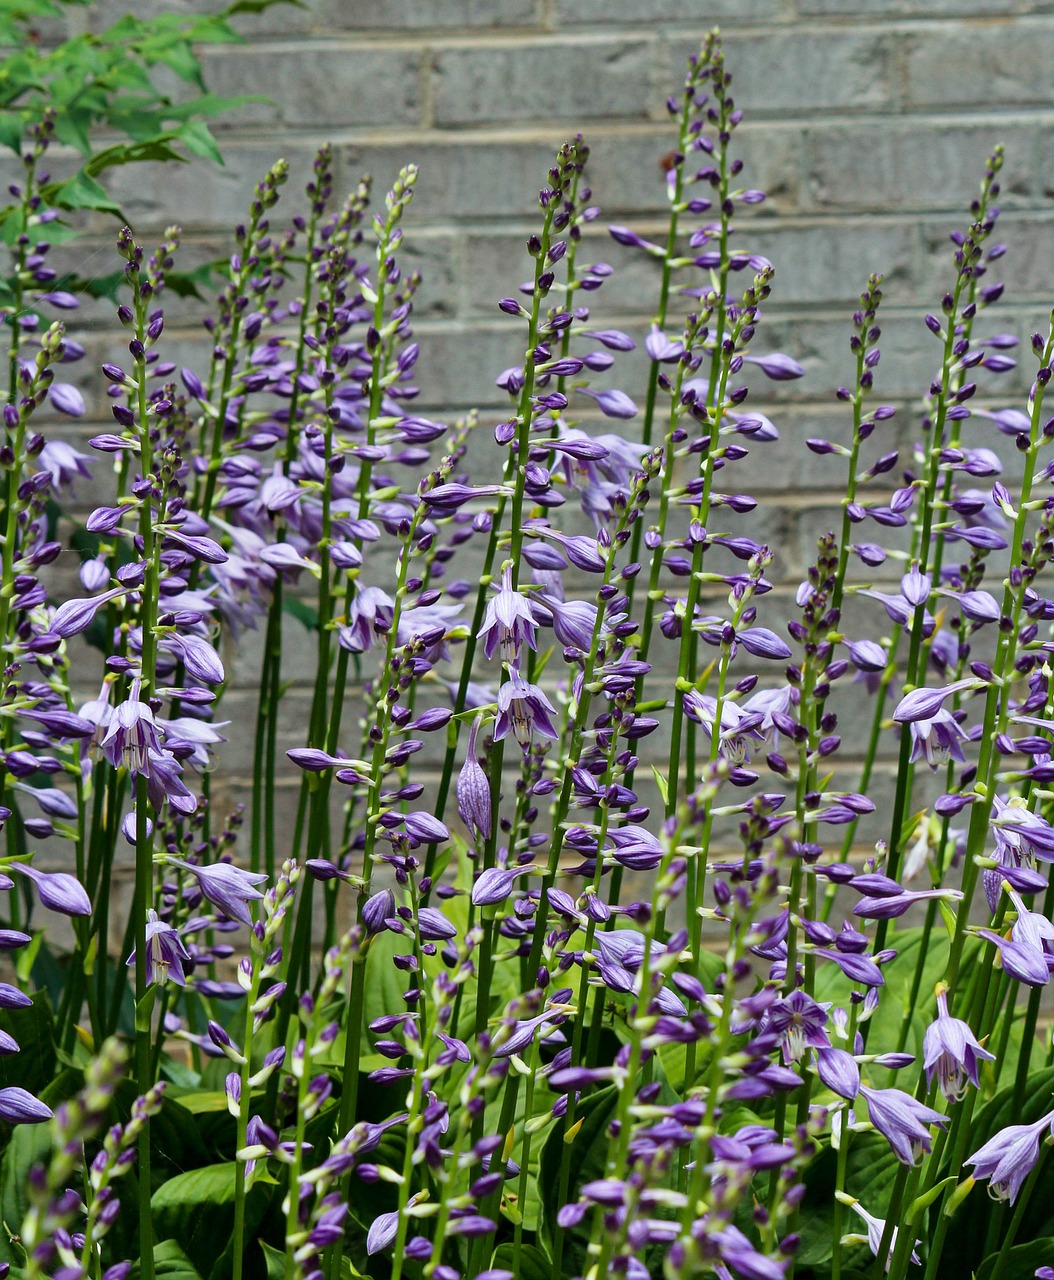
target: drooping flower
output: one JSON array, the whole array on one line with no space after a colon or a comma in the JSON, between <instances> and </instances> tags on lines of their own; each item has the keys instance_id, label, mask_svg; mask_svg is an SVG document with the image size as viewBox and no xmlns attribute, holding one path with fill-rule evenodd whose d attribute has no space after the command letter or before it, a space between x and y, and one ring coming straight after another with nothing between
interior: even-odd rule
<instances>
[{"instance_id":1,"label":"drooping flower","mask_svg":"<svg viewBox=\"0 0 1054 1280\"><path fill-rule=\"evenodd\" d=\"M184 965L190 963L191 957L182 943L176 928L160 920L156 912L151 908L147 913L145 936L147 946L146 985L164 985L169 979L181 987L186 985ZM126 963L130 967L135 965L136 953L134 948Z\"/></svg>"},{"instance_id":2,"label":"drooping flower","mask_svg":"<svg viewBox=\"0 0 1054 1280\"><path fill-rule=\"evenodd\" d=\"M263 895L255 886L267 880L266 874L249 872L224 862L201 866L196 866L174 857L167 857L167 863L178 867L194 877L203 895L229 917L248 925L252 923L247 904L251 901L262 899Z\"/></svg>"},{"instance_id":3,"label":"drooping flower","mask_svg":"<svg viewBox=\"0 0 1054 1280\"><path fill-rule=\"evenodd\" d=\"M930 718L911 721L909 726L912 742L910 761L914 762L923 756L931 770L935 770L951 758L962 763L966 760L961 745L967 735L952 713L942 707Z\"/></svg>"},{"instance_id":4,"label":"drooping flower","mask_svg":"<svg viewBox=\"0 0 1054 1280\"><path fill-rule=\"evenodd\" d=\"M511 730L524 752L528 751L534 735L553 740L558 739L558 733L551 717L555 714L555 709L541 689L536 685L525 681L515 672L501 687L498 694L498 716L495 724L493 736L496 741L504 739Z\"/></svg>"},{"instance_id":5,"label":"drooping flower","mask_svg":"<svg viewBox=\"0 0 1054 1280\"><path fill-rule=\"evenodd\" d=\"M512 565L510 561L503 567L500 587L495 596L488 600L482 626L477 637L482 639L484 655L489 661L500 646L502 660L514 666L518 666L520 651L523 645L536 650L535 625L530 604L526 597L515 588L512 581Z\"/></svg>"},{"instance_id":6,"label":"drooping flower","mask_svg":"<svg viewBox=\"0 0 1054 1280\"><path fill-rule=\"evenodd\" d=\"M873 1255L877 1258L886 1226L886 1220L877 1218L867 1211L859 1201L843 1192L836 1192L836 1197L855 1211L865 1222L867 1230L867 1243ZM893 1228L889 1242L889 1251L884 1263L884 1269L888 1272L894 1254L899 1228ZM913 1246L910 1261L916 1265L920 1265L920 1258ZM920 1242L916 1240L916 1245Z\"/></svg>"},{"instance_id":7,"label":"drooping flower","mask_svg":"<svg viewBox=\"0 0 1054 1280\"><path fill-rule=\"evenodd\" d=\"M911 1095L897 1088L877 1089L861 1086L860 1093L866 1100L871 1123L886 1138L898 1159L909 1167L917 1164L922 1155L930 1153L932 1140L928 1125L946 1127L949 1122L948 1117L920 1102Z\"/></svg>"},{"instance_id":8,"label":"drooping flower","mask_svg":"<svg viewBox=\"0 0 1054 1280\"><path fill-rule=\"evenodd\" d=\"M150 752L161 752L161 740L154 714L148 703L139 699L139 681L133 681L129 698L113 709L100 748L113 767L125 765L133 776L149 772Z\"/></svg>"},{"instance_id":9,"label":"drooping flower","mask_svg":"<svg viewBox=\"0 0 1054 1280\"><path fill-rule=\"evenodd\" d=\"M929 1088L936 1074L941 1091L949 1102L957 1102L965 1096L969 1083L977 1088L979 1063L983 1060L994 1060L995 1056L981 1046L966 1022L949 1014L946 991L942 989L937 994L938 1016L926 1029L923 1047L923 1063Z\"/></svg>"},{"instance_id":10,"label":"drooping flower","mask_svg":"<svg viewBox=\"0 0 1054 1280\"><path fill-rule=\"evenodd\" d=\"M974 1178L978 1180L988 1180L990 1194L998 1200L1008 1200L1012 1205L1038 1158L1041 1134L1054 1123L1054 1111L1031 1124L1009 1126L1001 1130L963 1163L975 1166Z\"/></svg>"},{"instance_id":11,"label":"drooping flower","mask_svg":"<svg viewBox=\"0 0 1054 1280\"><path fill-rule=\"evenodd\" d=\"M477 716L470 731L465 762L459 772L456 784L456 791L459 815L472 832L481 840L489 837L492 824L490 782L476 756L476 739L482 720Z\"/></svg>"}]
</instances>

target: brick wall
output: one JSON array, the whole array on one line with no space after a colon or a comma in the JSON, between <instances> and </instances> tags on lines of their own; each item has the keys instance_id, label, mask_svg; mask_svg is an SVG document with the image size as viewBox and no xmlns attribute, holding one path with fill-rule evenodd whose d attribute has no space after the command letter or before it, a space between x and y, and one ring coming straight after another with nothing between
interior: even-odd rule
<instances>
[{"instance_id":1,"label":"brick wall","mask_svg":"<svg viewBox=\"0 0 1054 1280\"><path fill-rule=\"evenodd\" d=\"M438 416L478 405L485 417L504 403L493 376L517 358L518 334L493 305L528 274L523 242L535 223L536 193L558 144L580 129L591 148L590 183L605 216L593 228L593 256L616 264L617 275L594 299L603 322L643 333L654 301L652 264L610 242L605 222L629 222L644 233L662 226L664 189L659 159L673 142L662 103L681 81L684 60L712 24L721 23L737 102L746 114L739 136L747 183L770 193L765 205L740 220L739 243L771 258L778 271L758 350L780 349L802 361L809 376L759 404L779 423L784 439L759 451L749 484L766 502L758 523L777 546L784 591L793 589L822 529L833 526L837 496L825 489L825 471L802 446L805 435L839 435L845 419L831 392L850 376L847 317L871 270L886 274L880 398L898 404L897 442L912 439L912 409L940 357L921 320L950 281L949 229L962 224L992 144L1006 143L1002 204L1007 296L996 328L1027 332L1041 323L1054 298L1054 134L1049 52L1054 45L1054 3L1023 0L518 0L308 0L241 21L246 44L203 51L208 85L220 94L263 93L271 99L227 116L218 129L227 167L133 167L116 173L111 187L144 239L175 220L185 228L184 264L221 256L254 184L279 154L291 162L290 210L320 142L336 145L338 193L350 189L365 170L383 192L404 162L416 162L422 172L406 227L406 262L425 273L414 325L424 351L418 368L423 409ZM171 300L166 341L171 358L200 365L195 306ZM93 366L121 349L102 306L83 318ZM112 225L99 223L81 247L81 271L112 271ZM128 0L98 0L74 19L98 28L124 12ZM145 0L137 10L192 11L186 0ZM291 724L302 724L307 669L291 699ZM260 666L250 644L235 664L250 680ZM619 384L641 386L643 362L630 360ZM1003 382L1008 404L1024 379ZM105 412L96 382L90 404Z\"/></svg>"}]
</instances>

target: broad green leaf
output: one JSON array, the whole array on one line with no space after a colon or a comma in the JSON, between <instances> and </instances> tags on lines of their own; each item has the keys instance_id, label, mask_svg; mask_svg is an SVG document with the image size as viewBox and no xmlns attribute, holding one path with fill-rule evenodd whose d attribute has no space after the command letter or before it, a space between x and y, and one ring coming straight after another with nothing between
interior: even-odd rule
<instances>
[{"instance_id":1,"label":"broad green leaf","mask_svg":"<svg viewBox=\"0 0 1054 1280\"><path fill-rule=\"evenodd\" d=\"M46 991L37 991L32 997L32 1007L4 1011L0 1016L0 1027L11 1035L21 1047L18 1055L0 1055L0 1087L17 1085L37 1094L56 1078L57 1063L53 1014Z\"/></svg>"},{"instance_id":2,"label":"broad green leaf","mask_svg":"<svg viewBox=\"0 0 1054 1280\"><path fill-rule=\"evenodd\" d=\"M199 1273L176 1240L166 1239L155 1243L153 1251L154 1271L156 1280L202 1280ZM134 1262L130 1280L136 1280L140 1272L140 1265L138 1261Z\"/></svg>"},{"instance_id":3,"label":"broad green leaf","mask_svg":"<svg viewBox=\"0 0 1054 1280\"><path fill-rule=\"evenodd\" d=\"M608 1128L617 1107L618 1091L612 1086L585 1097L577 1107L575 1124L581 1124L570 1144L564 1142L564 1123L559 1123L551 1129L542 1148L538 1178L541 1203L540 1237L543 1243L551 1243L556 1225L556 1216L562 1204L576 1200L578 1187L587 1182L602 1177L605 1170L609 1145ZM565 1234L565 1242L569 1247L565 1262L575 1268L570 1274L580 1274L584 1265L590 1222L588 1217L581 1227ZM561 1195L561 1167L566 1155L570 1172L566 1198Z\"/></svg>"},{"instance_id":4,"label":"broad green leaf","mask_svg":"<svg viewBox=\"0 0 1054 1280\"><path fill-rule=\"evenodd\" d=\"M161 1238L177 1240L192 1265L201 1276L209 1277L229 1245L235 1197L235 1163L227 1162L179 1174L163 1183L151 1197L151 1209L155 1230ZM248 1193L246 1205L246 1233L251 1237L259 1225L271 1193L269 1188L254 1184Z\"/></svg>"},{"instance_id":5,"label":"broad green leaf","mask_svg":"<svg viewBox=\"0 0 1054 1280\"><path fill-rule=\"evenodd\" d=\"M518 1250L514 1244L506 1243L498 1246L493 1253L491 1268L510 1271L519 1280L550 1280L552 1272L552 1263L548 1256L538 1247L524 1242Z\"/></svg>"},{"instance_id":6,"label":"broad green leaf","mask_svg":"<svg viewBox=\"0 0 1054 1280\"><path fill-rule=\"evenodd\" d=\"M1032 1280L1038 1267L1054 1265L1054 1237L1046 1237L1013 1246L1008 1252L999 1272L999 1280ZM1000 1253L996 1252L985 1258L976 1273L976 1280L990 1280Z\"/></svg>"}]
</instances>

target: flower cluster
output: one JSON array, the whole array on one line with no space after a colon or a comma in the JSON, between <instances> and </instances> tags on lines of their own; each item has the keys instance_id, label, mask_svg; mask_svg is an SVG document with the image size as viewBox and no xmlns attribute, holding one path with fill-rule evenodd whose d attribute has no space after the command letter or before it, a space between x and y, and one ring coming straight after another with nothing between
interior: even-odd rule
<instances>
[{"instance_id":1,"label":"flower cluster","mask_svg":"<svg viewBox=\"0 0 1054 1280\"><path fill-rule=\"evenodd\" d=\"M740 222L765 196L744 184L731 77L713 33L667 106L676 140L665 166L670 215L665 236L599 225L583 138L561 147L540 191L527 280L496 305L521 361L497 373L502 420L435 421L418 411L415 294L402 243L418 170L404 167L372 216L369 180L335 201L332 149L317 153L301 212L285 218L286 164L278 161L256 187L207 330L211 354L197 370L165 360L164 292L179 245L176 227L151 254L125 229L119 238L128 357L103 366L112 423L90 445L113 463L112 490L77 532L81 587L56 601L53 509L92 459L35 431L40 411L88 412L53 369L81 353L60 324L42 328L34 308L75 302L47 286L43 158L53 125L38 126L26 151L5 439L0 618L0 787L8 844L0 868L11 979L0 985L0 1049L14 1065L0 1089L0 1119L51 1123L52 1146L35 1156L15 1263L29 1273L125 1280L138 1236L138 1268L336 1280L345 1274L495 1280L529 1275L804 1280L861 1272L1001 1275L1035 1233L1050 1176L1041 1159L1054 1127L1038 1029L1054 963L1053 598L1045 596L1054 546L1046 389L1054 360L1054 329L1031 336L1023 408L989 381L1015 374L1017 338L989 326L1002 151L992 153L966 231L954 233L947 292L919 327L935 354L913 448L902 460L890 438L894 407L876 402L883 279L871 275L851 318L840 436L806 443L846 498L792 593L779 590L784 548L752 533L754 453L780 439L768 388L806 376L802 363L763 341L779 277ZM660 302L645 333L609 327L596 312L619 261L639 257L657 272ZM258 638L260 684L250 713L223 660ZM73 954L63 957L35 917L37 907L69 917ZM135 1154L139 1213L120 1217L115 1185ZM126 918L117 918L122 855L131 846L135 880ZM294 712L291 626L311 680ZM17 1050L28 1034L45 1047L41 1073ZM50 869L51 839L64 840L72 870ZM246 778L220 773L244 741ZM629 393L632 360L644 361L645 385Z\"/></svg>"}]
</instances>

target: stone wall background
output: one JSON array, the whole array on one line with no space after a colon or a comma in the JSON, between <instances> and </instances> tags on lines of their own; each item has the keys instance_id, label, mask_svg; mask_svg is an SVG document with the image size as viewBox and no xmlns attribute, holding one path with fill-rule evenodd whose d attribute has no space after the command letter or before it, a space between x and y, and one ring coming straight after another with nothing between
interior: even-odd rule
<instances>
[{"instance_id":1,"label":"stone wall background","mask_svg":"<svg viewBox=\"0 0 1054 1280\"><path fill-rule=\"evenodd\" d=\"M581 259L610 261L617 273L593 300L595 319L643 337L654 303L657 274L649 260L613 244L605 225L624 221L647 235L665 225L661 158L673 143L663 100L681 84L685 59L714 23L721 25L734 94L746 117L738 133L745 184L768 192L767 203L741 217L737 243L773 260L777 275L756 350L783 350L804 363L806 378L778 386L756 377L750 403L776 420L782 441L756 449L748 486L763 501L749 531L772 542L779 590L768 617L776 625L824 529L836 527L839 494L828 487L834 472L804 449L805 436L844 436L846 416L832 394L849 377L848 318L870 271L885 273L879 400L898 406L885 448L908 445L940 352L921 321L952 281L950 230L965 223L992 145L1006 143L1000 238L1010 246L1000 265L1008 288L990 329L1027 334L1044 324L1054 297L1054 86L1054 4L1044 0L417 0L308 0L239 20L246 43L202 50L207 82L219 94L262 93L272 99L229 114L216 126L227 165L136 166L114 172L110 186L141 238L150 243L172 221L183 225L183 266L226 255L254 185L279 155L288 158L292 173L280 207L295 213L316 147L334 143L338 197L368 171L381 195L404 163L414 161L422 171L405 229L404 263L425 274L415 311L421 411L442 418L478 406L484 421L498 421L505 399L493 377L518 357L518 332L494 305L529 274L524 242L536 223L536 194L559 143L580 129L591 149L590 186L603 210ZM99 363L120 357L124 340L102 303L72 321L90 356L80 370L90 415L73 433L86 440L109 418ZM205 366L200 305L167 297L165 355L181 364ZM285 745L301 741L312 672L291 622ZM260 644L251 637L228 657L237 681L224 711L250 725ZM77 271L103 275L115 269L113 222L99 220L78 247ZM128 0L100 0L71 16L71 23L99 30L125 12ZM996 382L991 407L1024 402L1028 367ZM247 774L252 734L244 731L224 749L224 769ZM616 384L637 395L647 375L642 359L617 364ZM138 13L194 11L186 0L139 0ZM77 493L85 509L105 494L103 476ZM863 707L841 726L849 745L865 724ZM888 771L876 780L874 796L883 810ZM980 417L970 424L979 445L987 428Z\"/></svg>"}]
</instances>

